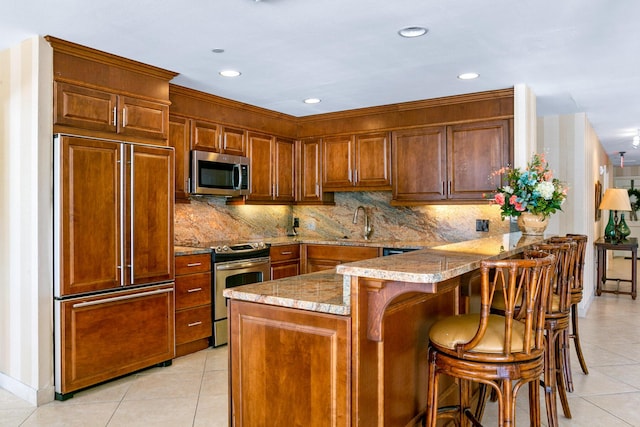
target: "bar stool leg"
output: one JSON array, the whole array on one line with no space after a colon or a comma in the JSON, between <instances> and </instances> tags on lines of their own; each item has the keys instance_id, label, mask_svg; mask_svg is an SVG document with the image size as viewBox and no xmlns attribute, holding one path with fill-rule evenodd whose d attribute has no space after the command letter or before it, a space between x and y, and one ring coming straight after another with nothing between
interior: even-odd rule
<instances>
[{"instance_id":1,"label":"bar stool leg","mask_svg":"<svg viewBox=\"0 0 640 427\"><path fill-rule=\"evenodd\" d=\"M572 333L569 337L573 338L576 351L581 368L584 374L587 375L589 374L588 368L581 348L579 333L578 322L578 314L577 305L573 304L571 308Z\"/></svg>"}]
</instances>

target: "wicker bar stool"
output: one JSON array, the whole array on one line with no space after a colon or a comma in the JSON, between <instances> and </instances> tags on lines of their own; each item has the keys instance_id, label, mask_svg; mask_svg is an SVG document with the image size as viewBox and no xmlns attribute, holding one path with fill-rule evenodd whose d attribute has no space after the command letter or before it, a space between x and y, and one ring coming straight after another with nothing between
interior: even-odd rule
<instances>
[{"instance_id":1,"label":"wicker bar stool","mask_svg":"<svg viewBox=\"0 0 640 427\"><path fill-rule=\"evenodd\" d=\"M495 392L499 407L498 421L500 426L513 426L515 422L515 410L516 396L522 385L529 384L530 424L540 426L540 390L538 382L544 371L544 326L546 307L555 260L554 256L542 251L528 251L526 259L483 261L480 266L481 282L481 312L448 317L435 323L429 331L427 407L425 425L429 427L436 427L438 415L454 419L457 425L466 426L470 423L481 426L470 406L470 383L475 381L490 387ZM442 373L459 379L459 405L438 409L438 378ZM502 294L506 305L504 316L492 314L490 310L494 292Z\"/></svg>"},{"instance_id":2,"label":"wicker bar stool","mask_svg":"<svg viewBox=\"0 0 640 427\"><path fill-rule=\"evenodd\" d=\"M559 396L563 408L563 412L566 418L572 417L567 398L564 373L565 369L562 347L565 343L570 321L571 289L571 283L573 282L577 244L569 239L563 238L550 238L546 243L534 245L533 248L553 254L556 258L555 271L552 277L551 286L546 305L545 321L544 325L546 344L545 358L544 387L548 423L550 427L558 426L557 402L556 396Z\"/></svg>"},{"instance_id":3,"label":"wicker bar stool","mask_svg":"<svg viewBox=\"0 0 640 427\"><path fill-rule=\"evenodd\" d=\"M574 390L570 366L570 350L568 346L570 339L573 339L575 349L582 370L585 375L589 374L588 368L582 351L579 334L578 311L578 304L582 301L583 295L583 288L584 268L588 236L579 234L567 234L566 237L570 238L578 244L577 251L575 271L571 289L571 329L568 331L567 344L563 349L563 354L565 361L565 379L568 391L571 392Z\"/></svg>"}]
</instances>

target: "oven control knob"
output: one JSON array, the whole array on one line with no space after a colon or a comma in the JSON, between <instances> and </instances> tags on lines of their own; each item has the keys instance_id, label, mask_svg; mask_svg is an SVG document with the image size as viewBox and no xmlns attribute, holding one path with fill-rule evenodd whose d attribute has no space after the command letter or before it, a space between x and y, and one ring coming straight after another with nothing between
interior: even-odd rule
<instances>
[{"instance_id":1,"label":"oven control knob","mask_svg":"<svg viewBox=\"0 0 640 427\"><path fill-rule=\"evenodd\" d=\"M220 250L222 252L227 252L231 249L226 245L225 245L221 247Z\"/></svg>"},{"instance_id":2,"label":"oven control knob","mask_svg":"<svg viewBox=\"0 0 640 427\"><path fill-rule=\"evenodd\" d=\"M265 247L265 243L263 242L259 242L258 245L259 248L263 248Z\"/></svg>"}]
</instances>

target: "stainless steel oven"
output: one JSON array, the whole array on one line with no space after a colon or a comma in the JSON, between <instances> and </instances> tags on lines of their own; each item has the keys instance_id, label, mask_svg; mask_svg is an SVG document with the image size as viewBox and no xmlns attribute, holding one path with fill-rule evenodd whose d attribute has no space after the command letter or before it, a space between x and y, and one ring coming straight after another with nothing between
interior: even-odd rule
<instances>
[{"instance_id":1,"label":"stainless steel oven","mask_svg":"<svg viewBox=\"0 0 640 427\"><path fill-rule=\"evenodd\" d=\"M212 247L213 275L213 320L212 343L214 347L226 344L228 340L227 321L227 301L223 294L224 289L259 282L270 280L270 268L269 245L262 242L256 243L243 243L231 245L216 246Z\"/></svg>"}]
</instances>

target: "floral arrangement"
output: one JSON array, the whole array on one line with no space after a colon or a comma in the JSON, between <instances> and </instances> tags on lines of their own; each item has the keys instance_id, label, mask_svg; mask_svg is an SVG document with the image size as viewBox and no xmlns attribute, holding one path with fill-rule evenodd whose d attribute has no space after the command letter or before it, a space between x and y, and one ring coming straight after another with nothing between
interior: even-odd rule
<instances>
[{"instance_id":1,"label":"floral arrangement","mask_svg":"<svg viewBox=\"0 0 640 427\"><path fill-rule=\"evenodd\" d=\"M504 167L492 173L491 177L501 176L506 184L498 189L492 200L501 207L501 216L503 220L508 217L518 217L523 212L529 212L533 214L541 214L546 217L560 210L567 195L567 188L558 179L553 177L553 172L549 170L544 154L535 154L524 170L517 168Z\"/></svg>"}]
</instances>

